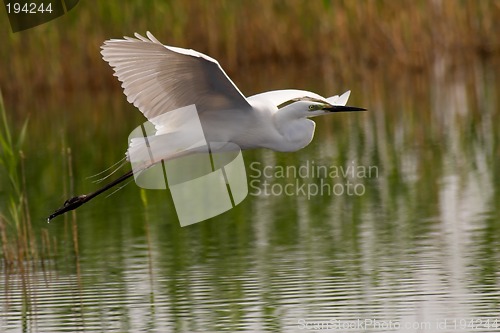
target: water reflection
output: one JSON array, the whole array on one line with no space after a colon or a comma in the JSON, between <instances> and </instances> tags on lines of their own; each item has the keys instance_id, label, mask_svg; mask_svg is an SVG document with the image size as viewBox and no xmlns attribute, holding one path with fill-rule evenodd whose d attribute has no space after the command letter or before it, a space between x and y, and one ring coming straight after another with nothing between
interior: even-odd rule
<instances>
[{"instance_id":1,"label":"water reflection","mask_svg":"<svg viewBox=\"0 0 500 333\"><path fill-rule=\"evenodd\" d=\"M425 90L420 86L412 93L400 91L412 84L387 85L383 93L380 88L366 89L364 97L371 110L365 117L340 116L318 123L317 136L311 145L299 153L283 154L263 150L244 153L247 165L255 160L263 165L298 166L314 161L318 165L348 166L353 164L378 167L377 177L356 179L364 185L365 193L359 196L329 195L308 197L303 195L270 195L250 196L235 209L217 218L183 229L178 226L171 201L165 192L144 192L147 207L142 206L137 189L132 186L106 200L94 204L78 212L79 254L71 253L71 238L65 237L65 223L50 224L50 233L57 235L61 255L43 269L29 269L26 275L9 274L9 269L2 267L2 282L0 327L7 332L111 331L206 332L234 331L259 332L306 332L322 327L325 331L344 331L338 325L353 325L351 332L471 332L497 332L500 325L499 212L498 141L498 107L495 96L499 86L486 67L476 64L471 72L448 77L437 70L432 76L418 79L431 84ZM289 176L269 181L283 186L294 181ZM77 161L89 174L96 170ZM366 327L367 323L378 323L379 327ZM304 182L313 183L319 179L305 179ZM33 175L32 183L41 182Z\"/></svg>"}]
</instances>

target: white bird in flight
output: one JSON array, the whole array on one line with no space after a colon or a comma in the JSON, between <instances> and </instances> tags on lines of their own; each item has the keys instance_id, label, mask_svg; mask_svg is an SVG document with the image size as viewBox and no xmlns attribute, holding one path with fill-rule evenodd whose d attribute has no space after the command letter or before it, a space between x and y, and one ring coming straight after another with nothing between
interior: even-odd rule
<instances>
[{"instance_id":1,"label":"white bird in flight","mask_svg":"<svg viewBox=\"0 0 500 333\"><path fill-rule=\"evenodd\" d=\"M158 122L162 115L174 110L194 104L207 142L224 142L234 144L242 149L265 148L285 152L292 152L302 149L312 141L316 123L308 118L340 112L355 111L365 111L364 108L346 106L350 91L327 98L312 92L292 89L271 91L245 97L226 74L216 60L202 53L193 50L163 45L149 31L146 38L136 33L135 38L113 39L105 41L101 48L103 59L109 63L122 84L127 100L139 109L149 121L155 125L156 136L173 133L179 125L172 117L169 123ZM133 175L132 171L90 194L77 196L67 200L62 207L49 216L48 220L76 208ZM176 158L172 155L162 157L162 159Z\"/></svg>"}]
</instances>

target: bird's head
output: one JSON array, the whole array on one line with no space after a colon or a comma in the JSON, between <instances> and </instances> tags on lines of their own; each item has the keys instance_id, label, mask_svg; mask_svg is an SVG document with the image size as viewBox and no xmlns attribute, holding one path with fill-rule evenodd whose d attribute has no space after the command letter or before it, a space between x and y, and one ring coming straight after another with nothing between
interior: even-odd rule
<instances>
[{"instance_id":1,"label":"bird's head","mask_svg":"<svg viewBox=\"0 0 500 333\"><path fill-rule=\"evenodd\" d=\"M277 106L278 110L285 109L287 114L298 118L307 117L307 118L341 112L366 111L366 109L357 107L330 104L329 102L319 99L308 97L299 97L287 101Z\"/></svg>"}]
</instances>

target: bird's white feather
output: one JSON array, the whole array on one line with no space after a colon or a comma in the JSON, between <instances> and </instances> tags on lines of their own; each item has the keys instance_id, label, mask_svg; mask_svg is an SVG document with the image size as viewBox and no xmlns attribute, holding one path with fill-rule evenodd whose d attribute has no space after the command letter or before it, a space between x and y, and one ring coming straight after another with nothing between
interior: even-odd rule
<instances>
[{"instance_id":1,"label":"bird's white feather","mask_svg":"<svg viewBox=\"0 0 500 333\"><path fill-rule=\"evenodd\" d=\"M160 43L149 31L146 38L138 34L134 34L136 38L112 39L105 42L101 52L103 59L113 67L115 74L121 82L128 101L137 107L150 120L166 112L190 105L195 104L199 113L210 111L226 110L230 109L239 110L249 110L250 106L244 96L224 72L216 60L197 51L166 46Z\"/></svg>"},{"instance_id":2,"label":"bird's white feather","mask_svg":"<svg viewBox=\"0 0 500 333\"><path fill-rule=\"evenodd\" d=\"M308 97L320 100L327 101L325 98L315 93L308 91L292 89L286 89L284 90L278 90L266 92L258 94L248 97L249 102L256 101L270 104L276 106L296 98Z\"/></svg>"},{"instance_id":3,"label":"bird's white feather","mask_svg":"<svg viewBox=\"0 0 500 333\"><path fill-rule=\"evenodd\" d=\"M335 105L345 106L346 105L350 95L351 90L348 90L340 96L338 95L332 96L326 99L330 104Z\"/></svg>"}]
</instances>

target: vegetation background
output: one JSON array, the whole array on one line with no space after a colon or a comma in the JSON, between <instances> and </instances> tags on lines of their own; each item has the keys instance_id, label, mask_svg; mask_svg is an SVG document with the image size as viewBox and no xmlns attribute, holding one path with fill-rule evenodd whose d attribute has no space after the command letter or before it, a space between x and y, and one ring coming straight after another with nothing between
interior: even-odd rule
<instances>
[{"instance_id":1,"label":"vegetation background","mask_svg":"<svg viewBox=\"0 0 500 333\"><path fill-rule=\"evenodd\" d=\"M11 31L4 6L0 6L0 313L0 331L111 331L170 331L258 331L289 332L299 314L314 314L322 318L354 318L361 314L378 318L406 317L414 309L415 318L498 318L500 236L500 0L196 0L192 1L138 0L83 0L69 13L49 23L16 34ZM217 60L245 95L276 89L299 88L329 96L352 88L351 104L369 108L369 112L318 118L316 136L311 144L297 153L276 153L264 149L244 152L245 159L267 165L298 166L310 160L322 165L347 166L354 162L379 168L377 178L364 180L366 194L358 197L318 195L312 201L297 195L251 196L237 207L208 221L181 229L168 191L144 191L131 184L107 199L103 197L47 224L45 218L71 196L94 191L98 186L88 177L106 169L124 157L129 133L146 120L125 98L110 66L101 59L100 47L105 40L151 31L163 44L200 50ZM295 180L282 178L271 180L282 187Z\"/></svg>"},{"instance_id":2,"label":"vegetation background","mask_svg":"<svg viewBox=\"0 0 500 333\"><path fill-rule=\"evenodd\" d=\"M150 31L165 44L195 49L218 59L224 69L245 94L250 95L261 91L294 87L313 90L326 95L343 87L356 88L358 95L352 97L386 95L385 100L404 100L405 93L417 94L428 89L430 77L453 78L457 70L472 72L466 84L474 92L476 63L486 62L494 73L499 73L500 62L500 1L410 0L393 1L387 0L354 1L266 0L242 1L225 0L167 1L82 1L67 14L49 23L18 33L11 33L4 7L0 6L0 88L4 102L1 131L2 143L0 181L0 231L5 254L19 253L22 260L37 236L30 231L30 211L35 210L40 217L55 203L39 202L48 193L62 193L61 198L74 193L72 163L79 164L77 173L89 175L105 168L123 156L124 147L118 148L113 138L122 141L131 128L124 123L137 124L144 118L130 105L117 105L123 98L120 86L107 63L101 59L100 48L104 40ZM443 126L428 127L433 121L431 112L405 113L411 139L443 141ZM383 112L370 113L371 122L393 128L399 117L396 107L389 107ZM62 190L54 178L60 176L55 170L68 170ZM477 125L481 114L472 112L463 122ZM69 148L78 149L78 161L73 162ZM107 115L95 104L109 104ZM99 145L100 149L79 149L93 144ZM265 68L266 73L258 79L253 76ZM19 251L5 247L8 243L24 250ZM481 97L472 95L472 103L478 104ZM48 236L44 234L42 243L49 244ZM6 225L13 227L14 233L9 234ZM31 190L26 194L26 178ZM393 91L380 88L391 85ZM496 109L494 119L500 118ZM91 183L83 192L92 189ZM28 202L36 203L29 209ZM35 185L32 179L41 179ZM110 95L121 96L118 100Z\"/></svg>"},{"instance_id":3,"label":"vegetation background","mask_svg":"<svg viewBox=\"0 0 500 333\"><path fill-rule=\"evenodd\" d=\"M478 58L499 60L500 51L500 0L473 1L413 0L392 1L388 0L348 1L263 0L247 1L217 0L213 1L197 0L193 1L82 1L69 13L50 23L14 35L9 28L4 6L0 10L0 30L2 69L0 73L0 85L8 106L35 95L54 99L84 89L99 90L120 88L109 67L101 58L99 46L107 39L133 35L134 31L143 34L148 30L166 44L195 49L215 57L232 78L247 72L245 68L271 63L304 68L314 65L322 69L320 78L329 88L339 81L352 80L368 80L372 74L395 78L406 72L416 73L435 70L436 59L449 58L444 70L466 65Z\"/></svg>"}]
</instances>

